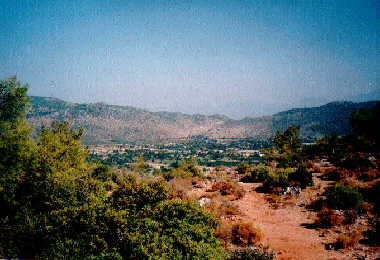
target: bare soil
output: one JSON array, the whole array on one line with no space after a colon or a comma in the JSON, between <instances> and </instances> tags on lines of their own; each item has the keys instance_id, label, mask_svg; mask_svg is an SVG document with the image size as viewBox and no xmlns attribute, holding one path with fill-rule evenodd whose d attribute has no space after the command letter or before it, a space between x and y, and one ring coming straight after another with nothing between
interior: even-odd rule
<instances>
[{"instance_id":1,"label":"bare soil","mask_svg":"<svg viewBox=\"0 0 380 260\"><path fill-rule=\"evenodd\" d=\"M359 257L364 257L364 259L380 259L380 248L370 248L360 243L357 248L336 250L330 249L328 245L336 241L337 236L344 231L340 228L330 229L320 229L310 228L313 224L316 218L316 213L305 208L311 201L317 198L330 183L314 177L315 186L307 188L298 196L294 195L290 196L279 196L259 193L254 190L261 184L243 183L239 183L247 192L243 198L234 202L240 209L242 213L241 220L253 223L256 227L260 228L264 234L264 238L263 245L272 249L276 252L278 260L297 259L302 260L307 259L311 260L316 259L320 260L325 259L355 259Z\"/></svg>"},{"instance_id":2,"label":"bare soil","mask_svg":"<svg viewBox=\"0 0 380 260\"><path fill-rule=\"evenodd\" d=\"M275 251L278 260L286 260L291 259L308 260L319 259L317 260L365 259L380 259L380 248L371 247L361 244L354 248L334 250L329 245L335 242L340 233L347 231L347 227L335 227L331 229L321 229L313 227L316 217L316 212L306 208L311 202L319 198L323 193L326 188L335 182L325 181L320 178L321 173L315 173L313 178L315 186L306 188L298 195L277 195L261 193L255 190L262 184L258 183L245 183L239 182L246 192L244 196L240 199L231 202L240 208L241 214L233 216L221 217L226 221L232 224L237 221L249 222L261 229L264 235L262 246L266 246ZM190 192L198 198L207 194L206 190L210 183L208 183L203 187ZM351 227L363 231L365 228L365 220L359 218L356 222L360 222Z\"/></svg>"}]
</instances>

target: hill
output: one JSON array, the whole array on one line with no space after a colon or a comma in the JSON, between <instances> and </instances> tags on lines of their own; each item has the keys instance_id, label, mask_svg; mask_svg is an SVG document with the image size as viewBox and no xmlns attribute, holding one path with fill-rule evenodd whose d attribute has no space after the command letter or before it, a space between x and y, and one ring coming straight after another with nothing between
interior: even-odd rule
<instances>
[{"instance_id":1,"label":"hill","mask_svg":"<svg viewBox=\"0 0 380 260\"><path fill-rule=\"evenodd\" d=\"M301 126L301 136L312 140L327 134L336 134L340 135L349 133L351 130L348 119L351 112L374 106L376 102L364 102L360 103L346 102L333 102L320 107L304 108L298 108L278 113L272 116L235 120L223 115L213 115L209 116L197 114L192 115L170 112L153 112L128 106L118 106L101 103L89 104L76 104L53 98L31 96L31 107L27 115L28 122L38 129L42 126L48 126L54 121L68 121L72 127L82 127L84 131L84 143L93 144L113 142L117 143L132 142L159 142L167 139L188 137L195 135L201 135L213 138L242 138L251 137L263 139L271 137L278 130L282 131L292 124Z\"/></svg>"}]
</instances>

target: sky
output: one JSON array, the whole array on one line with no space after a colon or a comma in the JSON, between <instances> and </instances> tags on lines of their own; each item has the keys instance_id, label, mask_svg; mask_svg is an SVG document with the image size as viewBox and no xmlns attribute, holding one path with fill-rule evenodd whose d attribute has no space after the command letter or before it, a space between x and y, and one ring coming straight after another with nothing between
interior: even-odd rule
<instances>
[{"instance_id":1,"label":"sky","mask_svg":"<svg viewBox=\"0 0 380 260\"><path fill-rule=\"evenodd\" d=\"M268 115L297 106L314 106L337 100L346 100L380 91L380 0L314 0L292 1L283 0L229 1L213 1L107 0L0 0L0 79L15 75L24 83L29 83L29 95L49 96L77 103L88 103L103 102L110 104L133 106L154 111L170 111L207 114L224 114L234 118Z\"/></svg>"}]
</instances>

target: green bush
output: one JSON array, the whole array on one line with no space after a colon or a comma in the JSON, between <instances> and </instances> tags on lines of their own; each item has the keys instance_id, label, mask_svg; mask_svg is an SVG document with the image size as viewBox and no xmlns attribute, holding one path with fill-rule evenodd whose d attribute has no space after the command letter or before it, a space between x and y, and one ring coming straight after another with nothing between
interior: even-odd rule
<instances>
[{"instance_id":1,"label":"green bush","mask_svg":"<svg viewBox=\"0 0 380 260\"><path fill-rule=\"evenodd\" d=\"M259 165L250 170L250 177L251 181L256 182L262 182L268 179L272 171L270 167L261 165Z\"/></svg>"},{"instance_id":2,"label":"green bush","mask_svg":"<svg viewBox=\"0 0 380 260\"><path fill-rule=\"evenodd\" d=\"M297 169L296 171L289 173L289 181L294 183L293 184L293 186L300 186L301 188L305 188L308 186L312 186L313 184L312 174L308 172L307 173L307 169L305 165L301 164Z\"/></svg>"},{"instance_id":3,"label":"green bush","mask_svg":"<svg viewBox=\"0 0 380 260\"><path fill-rule=\"evenodd\" d=\"M356 207L359 203L363 201L363 199L362 194L357 190L359 189L354 189L346 185L338 185L333 188L334 189L329 189L326 193L327 200L327 204L329 208L338 209L351 209Z\"/></svg>"},{"instance_id":4,"label":"green bush","mask_svg":"<svg viewBox=\"0 0 380 260\"><path fill-rule=\"evenodd\" d=\"M130 225L128 246L124 248L132 259L224 259L224 253L219 242L213 235L216 225L215 218L200 209L199 205L188 202L172 201L167 201L159 204L153 209L143 213Z\"/></svg>"},{"instance_id":5,"label":"green bush","mask_svg":"<svg viewBox=\"0 0 380 260\"><path fill-rule=\"evenodd\" d=\"M238 165L237 166L236 170L238 174L244 174L248 173L249 167L249 166L246 162L242 162Z\"/></svg>"},{"instance_id":6,"label":"green bush","mask_svg":"<svg viewBox=\"0 0 380 260\"><path fill-rule=\"evenodd\" d=\"M230 251L227 260L274 260L275 258L275 253L273 252L268 251L268 249L263 248L265 249L251 247L247 247L249 248L235 249Z\"/></svg>"},{"instance_id":7,"label":"green bush","mask_svg":"<svg viewBox=\"0 0 380 260\"><path fill-rule=\"evenodd\" d=\"M204 176L203 172L199 170L197 166L198 166L197 162L195 159L191 158L192 159L184 160L180 163L178 168L175 168L166 173L163 174L163 177L168 181L169 181L174 178L186 178L197 177L204 178Z\"/></svg>"},{"instance_id":8,"label":"green bush","mask_svg":"<svg viewBox=\"0 0 380 260\"><path fill-rule=\"evenodd\" d=\"M264 190L269 191L273 191L274 188L284 188L288 186L289 186L289 176L294 170L290 168L278 168L275 173L270 173L264 182L263 185Z\"/></svg>"},{"instance_id":9,"label":"green bush","mask_svg":"<svg viewBox=\"0 0 380 260\"><path fill-rule=\"evenodd\" d=\"M357 154L355 156L351 157L349 157L338 163L339 166L343 168L350 169L367 169L373 167L371 163L368 158L365 158Z\"/></svg>"}]
</instances>

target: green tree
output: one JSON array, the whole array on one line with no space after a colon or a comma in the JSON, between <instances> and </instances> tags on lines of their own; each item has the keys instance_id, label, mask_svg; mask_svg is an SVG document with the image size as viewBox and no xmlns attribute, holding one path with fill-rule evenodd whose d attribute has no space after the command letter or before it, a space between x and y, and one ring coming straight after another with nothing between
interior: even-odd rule
<instances>
[{"instance_id":1,"label":"green tree","mask_svg":"<svg viewBox=\"0 0 380 260\"><path fill-rule=\"evenodd\" d=\"M21 82L17 80L16 76L10 78L6 79L0 81L0 133L5 130L11 128L15 128L17 123L19 123L19 120L23 120L28 104L29 98L27 97L27 93L28 85L21 85Z\"/></svg>"},{"instance_id":2,"label":"green tree","mask_svg":"<svg viewBox=\"0 0 380 260\"><path fill-rule=\"evenodd\" d=\"M82 130L71 130L66 122L54 122L50 128L42 128L36 143L29 137L30 129L26 124L23 111L14 108L14 114L9 113L0 123L5 126L0 134L0 219L0 258L105 259L165 259L169 258L220 259L223 251L214 236L215 220L201 210L198 206L184 202L170 201L168 188L164 180L138 181L134 175L113 173L108 167L86 161L87 151L80 145ZM181 165L182 170L194 175L198 170L190 161ZM18 95L20 103L24 102L24 95ZM9 103L9 107L17 103L17 99Z\"/></svg>"},{"instance_id":3,"label":"green tree","mask_svg":"<svg viewBox=\"0 0 380 260\"><path fill-rule=\"evenodd\" d=\"M379 135L380 131L380 102L377 102L375 106L371 109L362 109L357 112L353 112L350 116L350 123L353 129L355 134L360 138L365 139L372 143L379 149L380 143L380 139Z\"/></svg>"},{"instance_id":4,"label":"green tree","mask_svg":"<svg viewBox=\"0 0 380 260\"><path fill-rule=\"evenodd\" d=\"M291 125L290 127L286 129L283 133L279 132L277 132L273 140L277 149L278 149L282 152L290 150L290 151L295 152L299 149L301 145L300 136L300 127L298 126Z\"/></svg>"},{"instance_id":5,"label":"green tree","mask_svg":"<svg viewBox=\"0 0 380 260\"><path fill-rule=\"evenodd\" d=\"M293 167L302 161L302 154L300 136L300 130L299 126L294 126L292 125L282 133L281 132L277 132L273 139L275 145L270 149L264 150L267 160L277 161L279 167Z\"/></svg>"}]
</instances>

